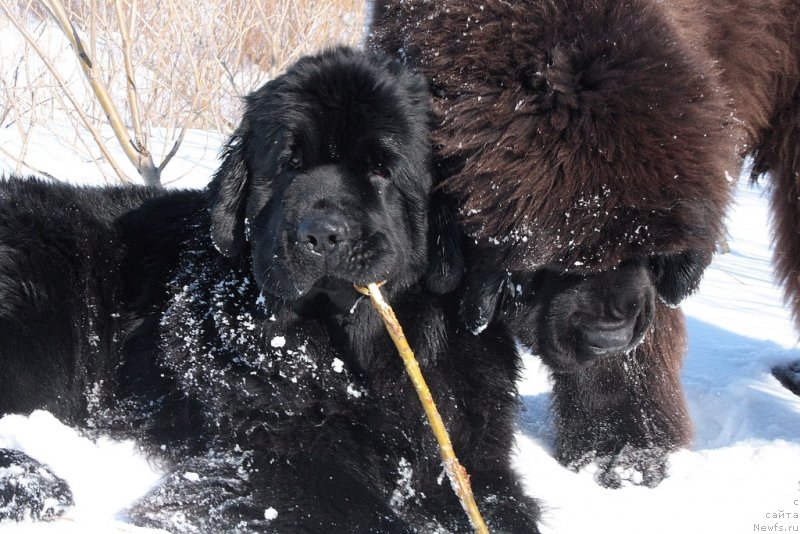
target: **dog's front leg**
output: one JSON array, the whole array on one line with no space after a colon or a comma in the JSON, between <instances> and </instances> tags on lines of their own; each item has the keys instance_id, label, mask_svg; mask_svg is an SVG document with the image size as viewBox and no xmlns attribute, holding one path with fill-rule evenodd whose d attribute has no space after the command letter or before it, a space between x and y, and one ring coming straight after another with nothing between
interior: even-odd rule
<instances>
[{"instance_id":1,"label":"dog's front leg","mask_svg":"<svg viewBox=\"0 0 800 534\"><path fill-rule=\"evenodd\" d=\"M370 482L364 470L354 466L340 466L334 458L317 455L271 458L259 452L214 449L178 465L156 488L125 512L125 516L137 525L164 529L176 534L192 532L224 533L245 532L284 533L288 532L329 534L335 532L389 534L411 532L410 528L394 513Z\"/></svg>"}]
</instances>

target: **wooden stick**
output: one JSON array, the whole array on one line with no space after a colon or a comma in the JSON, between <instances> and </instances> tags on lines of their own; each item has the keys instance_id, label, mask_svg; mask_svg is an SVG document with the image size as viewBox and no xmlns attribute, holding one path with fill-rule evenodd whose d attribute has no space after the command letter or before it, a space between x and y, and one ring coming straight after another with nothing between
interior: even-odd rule
<instances>
[{"instance_id":1,"label":"wooden stick","mask_svg":"<svg viewBox=\"0 0 800 534\"><path fill-rule=\"evenodd\" d=\"M367 288L356 286L357 290L370 298L373 306L379 313L405 365L406 370L416 390L438 444L444 466L452 487L459 499L476 533L481 534L488 534L488 529L479 511L472 492L468 474L456 457L451 441L414 354L392 309L384 300L379 288L379 284L371 283Z\"/></svg>"}]
</instances>

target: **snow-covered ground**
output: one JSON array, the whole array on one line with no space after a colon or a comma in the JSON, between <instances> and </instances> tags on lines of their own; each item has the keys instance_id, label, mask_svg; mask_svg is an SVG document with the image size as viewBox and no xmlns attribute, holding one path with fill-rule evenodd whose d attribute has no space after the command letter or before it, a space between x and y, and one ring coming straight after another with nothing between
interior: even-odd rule
<instances>
[{"instance_id":1,"label":"snow-covered ground","mask_svg":"<svg viewBox=\"0 0 800 534\"><path fill-rule=\"evenodd\" d=\"M550 388L545 370L532 355L526 356L526 370L520 387L526 409L521 415L515 464L528 483L531 494L541 499L546 507L544 533L573 534L614 532L618 534L800 532L800 399L783 389L770 374L771 365L800 358L796 336L771 273L765 188L751 188L743 181L739 186L729 224L731 253L714 258L698 293L684 303L690 342L682 378L697 433L693 448L671 455L670 477L654 490L635 486L610 491L596 485L590 472L572 473L553 460L553 436L548 410ZM155 532L123 525L114 519L115 513L155 484L160 474L137 451L135 444L103 440L93 443L42 411L27 417L10 415L0 419L0 446L20 449L48 465L71 485L77 505L63 518L49 524L0 524L0 533L74 533ZM96 166L85 156L77 155L73 131L56 123L34 133L25 158L36 169L78 183L105 183ZM216 167L220 135L190 131L177 157L168 165L164 181L178 187L202 187ZM0 174L13 172L16 164L5 155L18 153L20 141L15 128L0 128ZM154 140L154 152L171 142Z\"/></svg>"}]
</instances>

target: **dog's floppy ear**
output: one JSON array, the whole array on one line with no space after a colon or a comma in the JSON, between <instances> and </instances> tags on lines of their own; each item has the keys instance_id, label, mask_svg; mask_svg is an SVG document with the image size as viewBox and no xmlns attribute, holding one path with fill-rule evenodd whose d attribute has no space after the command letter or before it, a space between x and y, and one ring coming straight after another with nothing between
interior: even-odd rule
<instances>
[{"instance_id":1,"label":"dog's floppy ear","mask_svg":"<svg viewBox=\"0 0 800 534\"><path fill-rule=\"evenodd\" d=\"M461 233L456 218L456 209L453 201L440 191L436 191L432 194L429 211L428 262L425 277L427 288L436 294L443 294L452 291L458 286L465 271L465 263L461 243Z\"/></svg>"},{"instance_id":2,"label":"dog's floppy ear","mask_svg":"<svg viewBox=\"0 0 800 534\"><path fill-rule=\"evenodd\" d=\"M693 250L688 250L677 254L661 255L654 256L650 261L651 268L656 278L655 286L659 296L664 303L673 306L677 306L685 298L697 289L705 269L711 260L711 254Z\"/></svg>"},{"instance_id":3,"label":"dog's floppy ear","mask_svg":"<svg viewBox=\"0 0 800 534\"><path fill-rule=\"evenodd\" d=\"M208 187L211 219L211 237L216 248L224 255L228 257L234 257L240 253L245 243L245 223L246 189L248 178L248 173L244 155L244 136L241 127L231 137L224 147L222 164L216 172Z\"/></svg>"}]
</instances>

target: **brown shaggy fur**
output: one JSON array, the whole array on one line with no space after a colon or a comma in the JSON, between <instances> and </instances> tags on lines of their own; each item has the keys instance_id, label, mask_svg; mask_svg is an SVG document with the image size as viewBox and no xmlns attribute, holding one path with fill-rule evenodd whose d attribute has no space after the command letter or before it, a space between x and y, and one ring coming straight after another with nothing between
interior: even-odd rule
<instances>
[{"instance_id":1,"label":"brown shaggy fur","mask_svg":"<svg viewBox=\"0 0 800 534\"><path fill-rule=\"evenodd\" d=\"M666 4L684 40L693 43L718 63L716 82L729 98L741 142L738 153L742 156L752 155L754 159L752 178L769 173L772 185L771 198L776 272L785 289L786 300L791 306L796 323L800 327L800 4L795 0L766 0L759 2L740 0L706 0L702 2L687 0L669 0Z\"/></svg>"},{"instance_id":2,"label":"brown shaggy fur","mask_svg":"<svg viewBox=\"0 0 800 534\"><path fill-rule=\"evenodd\" d=\"M401 51L406 60L430 76L441 109L441 122L436 139L441 157L459 162L457 170L446 178L445 187L462 197L464 220L471 234L484 242L505 242L503 264L513 269L532 269L554 263L566 269L602 269L637 254L688 250L712 250L721 229L721 215L729 199L725 171L731 169L731 137L724 96L713 86L712 63L685 45L660 8L648 1L625 3L552 0L515 2L469 2L391 2L392 9L377 7L373 41L384 51Z\"/></svg>"},{"instance_id":3,"label":"brown shaggy fur","mask_svg":"<svg viewBox=\"0 0 800 534\"><path fill-rule=\"evenodd\" d=\"M800 325L800 3L795 0L629 0L436 1L379 0L375 1L369 46L397 56L429 76L441 119L435 138L444 188L460 198L462 223L477 244L470 261L502 269L533 271L544 268L586 273L607 270L628 258L694 252L707 261L721 235L732 182L745 155L754 155L754 176L768 171L772 177L777 270ZM603 444L601 435L571 435L568 424L559 428L560 446L575 449L561 458L570 462L583 451L617 452L628 445L673 448L687 443L691 433L677 375L685 347L681 313L658 304L651 332L629 357L606 362L586 375L555 376L556 419L584 422L599 389L611 387L631 409L612 412L594 423L601 434L604 427L626 427L610 434L617 444Z\"/></svg>"},{"instance_id":4,"label":"brown shaggy fur","mask_svg":"<svg viewBox=\"0 0 800 534\"><path fill-rule=\"evenodd\" d=\"M462 196L463 219L472 236L510 245L501 249L506 267L530 269L553 262L566 268L604 268L634 254L692 249L710 251L719 234L728 197L727 171L736 177L741 156L755 155L754 177L769 171L772 177L777 269L800 326L800 66L800 3L793 0L704 0L636 0L631 2L560 0L506 2L432 1L376 1L369 43L372 47L401 57L431 77L442 119L436 138L442 159L456 162L444 186Z\"/></svg>"}]
</instances>

